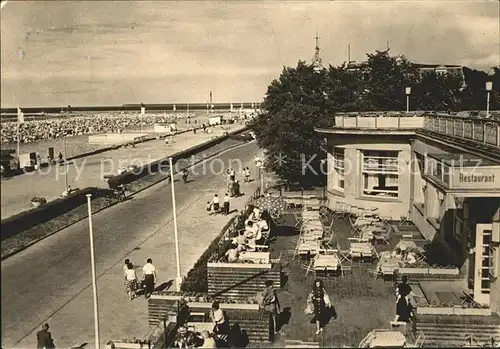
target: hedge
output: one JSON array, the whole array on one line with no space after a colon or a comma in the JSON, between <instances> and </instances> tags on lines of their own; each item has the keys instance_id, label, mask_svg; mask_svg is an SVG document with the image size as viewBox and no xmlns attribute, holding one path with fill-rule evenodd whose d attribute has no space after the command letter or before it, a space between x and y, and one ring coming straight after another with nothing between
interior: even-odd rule
<instances>
[{"instance_id":1,"label":"hedge","mask_svg":"<svg viewBox=\"0 0 500 349\"><path fill-rule=\"evenodd\" d=\"M90 187L78 191L66 197L57 199L40 206L20 213L5 219L1 221L1 241L2 241L19 233L40 224L44 223L62 215L81 205L87 203L86 194L92 194L92 199L99 197L109 197L112 193L109 189L105 189Z\"/></svg>"},{"instance_id":2,"label":"hedge","mask_svg":"<svg viewBox=\"0 0 500 349\"><path fill-rule=\"evenodd\" d=\"M232 218L223 228L220 234L213 240L188 273L181 285L181 291L185 292L202 293L208 293L207 263L211 260L219 260L227 251L231 242L224 239L225 235L228 230L237 231L244 228L245 221L251 211L251 210L244 213L244 219L242 219L240 215Z\"/></svg>"}]
</instances>

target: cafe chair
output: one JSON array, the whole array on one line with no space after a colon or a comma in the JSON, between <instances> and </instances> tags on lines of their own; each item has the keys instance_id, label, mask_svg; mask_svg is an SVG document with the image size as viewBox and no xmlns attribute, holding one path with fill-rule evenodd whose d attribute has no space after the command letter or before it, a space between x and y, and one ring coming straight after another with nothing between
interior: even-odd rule
<instances>
[{"instance_id":1,"label":"cafe chair","mask_svg":"<svg viewBox=\"0 0 500 349\"><path fill-rule=\"evenodd\" d=\"M349 265L341 264L341 273L342 277L345 277L345 273L348 272L352 272L352 265Z\"/></svg>"},{"instance_id":2,"label":"cafe chair","mask_svg":"<svg viewBox=\"0 0 500 349\"><path fill-rule=\"evenodd\" d=\"M380 277L382 277L382 274L380 270L378 269L368 269L368 273L371 275L373 275L373 280L376 280Z\"/></svg>"},{"instance_id":3,"label":"cafe chair","mask_svg":"<svg viewBox=\"0 0 500 349\"><path fill-rule=\"evenodd\" d=\"M423 332L421 331L419 331L418 335L414 342L415 343L408 343L407 342L406 347L413 348L422 348L425 340L425 336Z\"/></svg>"}]
</instances>

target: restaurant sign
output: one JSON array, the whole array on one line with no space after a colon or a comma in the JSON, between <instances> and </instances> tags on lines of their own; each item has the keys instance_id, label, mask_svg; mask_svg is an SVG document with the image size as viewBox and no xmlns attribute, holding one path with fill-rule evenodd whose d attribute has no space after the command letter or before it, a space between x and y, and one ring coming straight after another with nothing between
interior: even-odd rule
<instances>
[{"instance_id":1,"label":"restaurant sign","mask_svg":"<svg viewBox=\"0 0 500 349\"><path fill-rule=\"evenodd\" d=\"M454 169L453 184L453 188L474 189L500 189L500 166L495 167L486 167L464 168L458 168Z\"/></svg>"}]
</instances>

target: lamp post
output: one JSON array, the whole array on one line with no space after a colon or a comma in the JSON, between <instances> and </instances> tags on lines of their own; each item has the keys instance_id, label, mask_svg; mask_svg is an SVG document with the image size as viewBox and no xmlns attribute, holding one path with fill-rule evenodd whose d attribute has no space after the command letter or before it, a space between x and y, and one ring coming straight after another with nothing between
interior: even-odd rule
<instances>
[{"instance_id":1,"label":"lamp post","mask_svg":"<svg viewBox=\"0 0 500 349\"><path fill-rule=\"evenodd\" d=\"M180 288L182 280L180 270L180 261L179 250L178 235L177 222L176 205L175 192L174 181L173 162L170 156L169 162L171 181L172 203L173 214L174 232L174 236L176 255L176 268L177 266L176 275L176 291L180 293Z\"/></svg>"},{"instance_id":2,"label":"lamp post","mask_svg":"<svg viewBox=\"0 0 500 349\"><path fill-rule=\"evenodd\" d=\"M410 107L409 108L410 102L410 97L411 91L411 87L407 87L405 88L406 100L406 112L409 113Z\"/></svg>"},{"instance_id":3,"label":"lamp post","mask_svg":"<svg viewBox=\"0 0 500 349\"><path fill-rule=\"evenodd\" d=\"M492 81L487 81L486 84L487 97L486 112L486 117L489 117L490 98L490 94L492 90L493 85Z\"/></svg>"},{"instance_id":4,"label":"lamp post","mask_svg":"<svg viewBox=\"0 0 500 349\"><path fill-rule=\"evenodd\" d=\"M264 188L264 178L262 170L263 161L259 158L261 157L256 157L255 162L255 164L258 170L259 176L260 188L260 192L262 195Z\"/></svg>"},{"instance_id":5,"label":"lamp post","mask_svg":"<svg viewBox=\"0 0 500 349\"><path fill-rule=\"evenodd\" d=\"M90 246L91 264L92 280L93 296L94 318L95 334L95 348L98 349L100 348L99 323L98 300L97 287L95 262L94 249L93 230L92 219L91 198L92 194L86 194L87 200L88 209L89 227Z\"/></svg>"}]
</instances>

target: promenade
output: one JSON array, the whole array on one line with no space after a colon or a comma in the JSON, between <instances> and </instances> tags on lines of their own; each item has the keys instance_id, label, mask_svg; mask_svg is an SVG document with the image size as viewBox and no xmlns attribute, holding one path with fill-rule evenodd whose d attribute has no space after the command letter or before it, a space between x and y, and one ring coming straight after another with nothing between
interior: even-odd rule
<instances>
[{"instance_id":1,"label":"promenade","mask_svg":"<svg viewBox=\"0 0 500 349\"><path fill-rule=\"evenodd\" d=\"M88 220L83 220L2 262L2 345L6 347L27 348L36 346L36 334L42 323L49 322L57 348L69 347L86 342L92 348L94 343L92 297L89 257ZM130 200L95 214L93 218L100 315L101 347L109 340L144 336L149 330L147 318L147 301L142 297L129 302L123 287L123 260L128 257L135 264L139 275L146 258L151 257L158 271L158 285L172 282L175 277L175 254L173 234L171 192L169 183L162 182L137 194ZM194 176L188 185L176 180L176 195L181 263L181 272L184 277L212 240L219 234L221 229L229 220L229 216L209 216L206 211L206 202L212 198L214 193L225 195L225 175L207 173ZM233 165L232 159L240 159L242 167L249 166L255 176L254 156L259 152L257 145L253 142L222 153L204 164L197 165L193 172L199 171L202 166L210 168L210 162L232 164L241 179L240 168ZM248 184L242 183L242 197L232 199L231 209L241 209L258 186L258 180Z\"/></svg>"},{"instance_id":2,"label":"promenade","mask_svg":"<svg viewBox=\"0 0 500 349\"><path fill-rule=\"evenodd\" d=\"M91 186L100 187L108 187L102 176L106 174L116 175L119 168L134 165L140 166L201 144L215 137L219 137L225 132L231 132L243 128L243 125L229 125L228 130L220 127L214 127L214 132L209 134L188 132L173 136L174 143L166 145L164 140L154 140L137 144L135 148L121 148L70 161L71 164L66 167L57 165L42 169L23 175L7 178L1 180L1 204L2 208L1 220L31 208L30 201L34 196L45 197L49 202L59 197L65 189L65 183L74 188L83 188Z\"/></svg>"}]
</instances>

